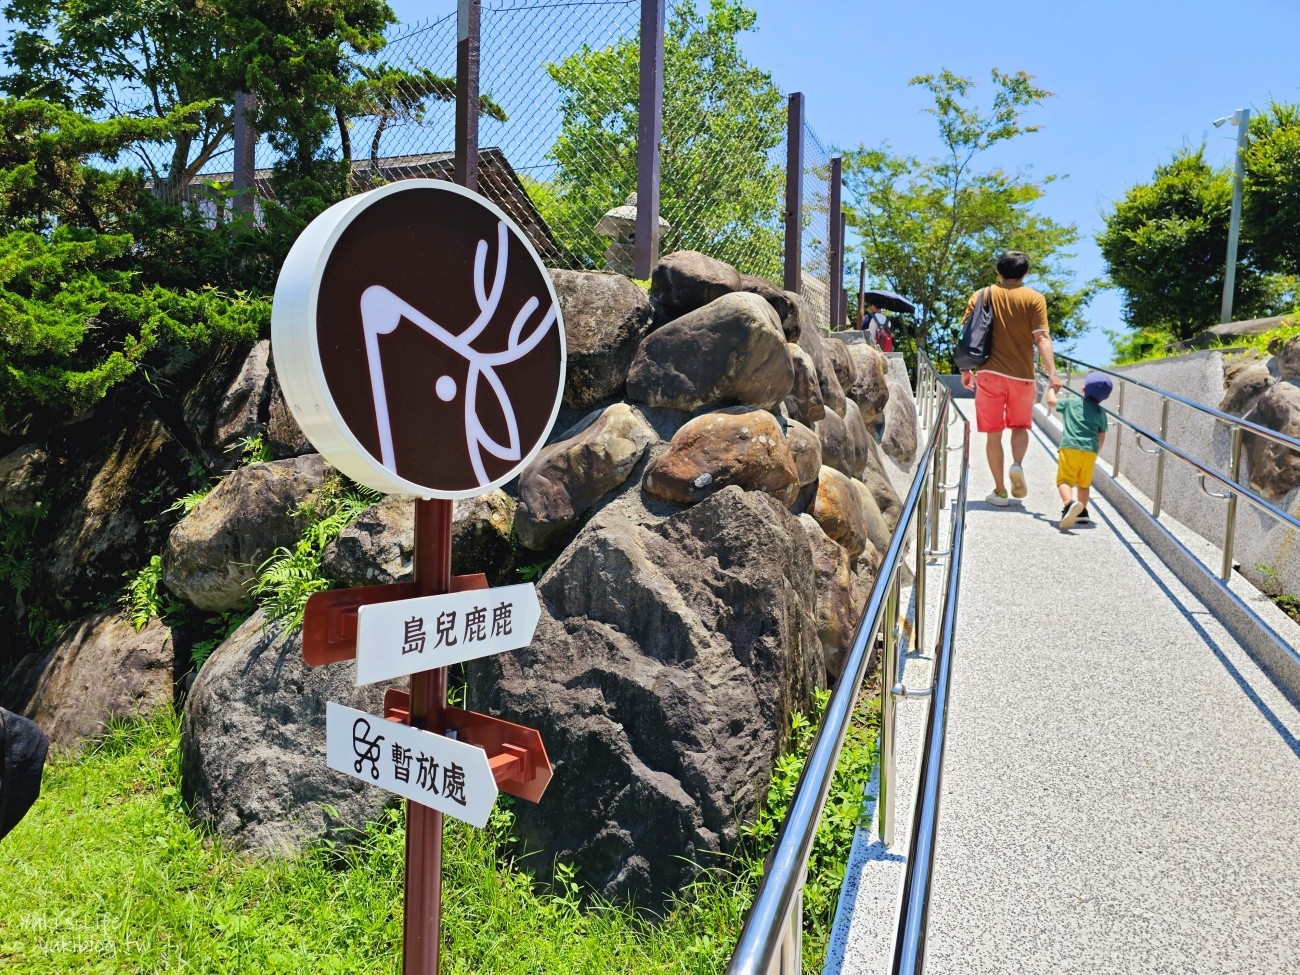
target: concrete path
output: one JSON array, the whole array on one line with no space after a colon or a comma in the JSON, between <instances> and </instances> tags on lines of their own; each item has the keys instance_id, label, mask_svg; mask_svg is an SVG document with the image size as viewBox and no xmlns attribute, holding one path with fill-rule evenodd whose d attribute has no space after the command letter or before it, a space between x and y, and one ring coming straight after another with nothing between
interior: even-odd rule
<instances>
[{"instance_id":1,"label":"concrete path","mask_svg":"<svg viewBox=\"0 0 1300 975\"><path fill-rule=\"evenodd\" d=\"M1300 974L1300 716L1210 614L1099 497L1090 506L1095 525L1059 533L1054 452L1035 430L1025 466L1031 492L1023 504L997 509L982 501L993 485L983 457L983 435L974 435L963 581L926 972L930 975L1033 973L1241 973ZM883 972L883 955L866 959L854 945L886 942L851 904L841 906L849 947L827 971ZM882 896L864 883L856 897L868 904Z\"/></svg>"}]
</instances>

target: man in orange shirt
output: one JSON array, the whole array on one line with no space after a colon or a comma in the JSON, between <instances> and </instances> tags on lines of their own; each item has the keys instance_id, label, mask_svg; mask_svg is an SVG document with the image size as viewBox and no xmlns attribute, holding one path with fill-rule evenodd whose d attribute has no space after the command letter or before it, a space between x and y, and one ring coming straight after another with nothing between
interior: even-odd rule
<instances>
[{"instance_id":1,"label":"man in orange shirt","mask_svg":"<svg viewBox=\"0 0 1300 975\"><path fill-rule=\"evenodd\" d=\"M1025 253L1011 250L997 260L998 283L987 289L993 310L993 330L990 343L991 357L976 371L962 372L963 387L975 390L977 431L986 433L986 454L996 488L985 500L998 507L1010 504L1005 479L1010 478L1012 498L1025 498L1027 491L1022 465L1028 444L1036 387L1033 352L1037 346L1052 389L1058 393L1062 385L1056 372L1044 295L1022 284L1030 266ZM1005 458L1001 432L1010 428L1012 465L1004 478ZM974 293L968 301L966 316L972 313L977 298Z\"/></svg>"}]
</instances>

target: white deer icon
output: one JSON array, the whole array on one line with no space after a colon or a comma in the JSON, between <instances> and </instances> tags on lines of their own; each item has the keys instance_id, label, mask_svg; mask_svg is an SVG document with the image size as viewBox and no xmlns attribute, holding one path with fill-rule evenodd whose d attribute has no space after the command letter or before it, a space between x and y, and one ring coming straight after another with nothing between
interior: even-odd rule
<instances>
[{"instance_id":1,"label":"white deer icon","mask_svg":"<svg viewBox=\"0 0 1300 975\"><path fill-rule=\"evenodd\" d=\"M486 287L485 275L489 245L485 239L478 242L475 258L474 285L479 314L469 326L459 334L452 333L386 287L376 284L366 289L359 300L383 466L397 474L392 431L379 348L379 336L395 331L403 317L465 359L468 364L465 392L464 423L471 462L480 487L491 482L483 462L483 450L507 462L521 459L520 435L514 407L495 367L519 361L538 345L558 319L553 301L536 327L525 339L523 331L541 303L531 296L514 316L505 350L489 353L477 351L472 344L492 322L501 301L508 265L508 230L505 222L498 222L496 265L490 292ZM508 442L503 445L488 434L478 416L475 404L481 378L495 394L507 426ZM447 374L437 378L434 389L440 399L449 403L457 393L455 379Z\"/></svg>"}]
</instances>

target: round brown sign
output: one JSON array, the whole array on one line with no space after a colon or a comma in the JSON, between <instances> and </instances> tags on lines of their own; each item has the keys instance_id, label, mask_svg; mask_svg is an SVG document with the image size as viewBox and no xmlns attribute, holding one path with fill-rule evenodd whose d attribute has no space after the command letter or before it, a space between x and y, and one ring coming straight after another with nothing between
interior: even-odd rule
<instances>
[{"instance_id":1,"label":"round brown sign","mask_svg":"<svg viewBox=\"0 0 1300 975\"><path fill-rule=\"evenodd\" d=\"M318 217L295 243L278 280L273 313L273 346L287 401L307 436L330 462L357 481L387 492L446 498L475 496L512 478L544 444L561 402L565 365L564 331L552 282L528 240L498 207L461 187L441 181L409 179L345 200Z\"/></svg>"}]
</instances>

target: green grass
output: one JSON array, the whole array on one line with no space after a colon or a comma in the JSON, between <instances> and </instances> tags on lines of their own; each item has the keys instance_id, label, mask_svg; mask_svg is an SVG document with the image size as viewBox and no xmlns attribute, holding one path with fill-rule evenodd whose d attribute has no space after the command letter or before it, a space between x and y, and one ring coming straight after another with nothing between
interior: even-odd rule
<instances>
[{"instance_id":1,"label":"green grass","mask_svg":"<svg viewBox=\"0 0 1300 975\"><path fill-rule=\"evenodd\" d=\"M1105 332L1113 347L1113 365L1130 365L1207 350L1239 350L1252 349L1264 355L1271 354L1267 348L1271 342L1285 342L1300 336L1300 320L1296 320L1264 333L1220 339L1202 349L1175 349L1178 338L1157 329L1146 329L1135 333Z\"/></svg>"},{"instance_id":2,"label":"green grass","mask_svg":"<svg viewBox=\"0 0 1300 975\"><path fill-rule=\"evenodd\" d=\"M397 974L400 970L404 832L396 809L369 828L357 844L344 848L314 848L284 860L253 859L234 851L188 821L179 796L179 720L172 714L120 725L80 757L56 760L47 770L42 796L29 815L0 846L0 970L17 975L100 973L202 973L214 975ZM697 975L722 971L753 895L764 843L726 869L704 873L661 923L609 906L583 907L572 872L562 869L555 889L537 890L526 873L512 868L509 805L503 800L486 831L448 820L444 858L443 975L478 973L677 973ZM875 730L867 724L847 743L826 832L836 850L820 847L814 858L844 864L870 759ZM839 881L838 876L819 878L823 892L811 898L804 956L819 968ZM797 763L785 762L771 800L778 805Z\"/></svg>"}]
</instances>

